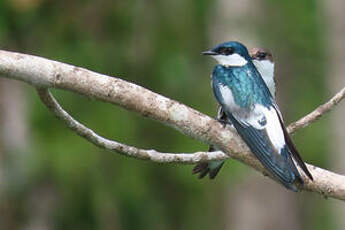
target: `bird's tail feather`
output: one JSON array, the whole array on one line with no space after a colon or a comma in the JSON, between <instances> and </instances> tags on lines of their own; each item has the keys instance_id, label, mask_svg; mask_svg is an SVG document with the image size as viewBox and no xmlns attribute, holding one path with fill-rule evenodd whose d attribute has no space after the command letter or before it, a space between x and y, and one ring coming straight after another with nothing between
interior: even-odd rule
<instances>
[{"instance_id":1,"label":"bird's tail feather","mask_svg":"<svg viewBox=\"0 0 345 230\"><path fill-rule=\"evenodd\" d=\"M199 175L199 179L201 179L205 177L208 173L210 179L214 179L215 178L222 167L225 161L213 161L209 162L203 162L198 164L193 168L192 173L193 174L201 173ZM208 152L217 151L216 150L211 144L208 151L210 151Z\"/></svg>"},{"instance_id":2,"label":"bird's tail feather","mask_svg":"<svg viewBox=\"0 0 345 230\"><path fill-rule=\"evenodd\" d=\"M215 178L222 167L224 163L224 161L213 161L209 162L203 162L196 165L193 169L192 174L195 174L200 173L199 175L199 179L201 179L205 177L208 173L210 179L214 179Z\"/></svg>"}]
</instances>

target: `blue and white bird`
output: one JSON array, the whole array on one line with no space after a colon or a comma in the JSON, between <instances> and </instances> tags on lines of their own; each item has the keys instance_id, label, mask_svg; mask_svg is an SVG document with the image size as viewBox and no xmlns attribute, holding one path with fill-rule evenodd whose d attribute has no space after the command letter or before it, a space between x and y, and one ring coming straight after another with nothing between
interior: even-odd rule
<instances>
[{"instance_id":1,"label":"blue and white bird","mask_svg":"<svg viewBox=\"0 0 345 230\"><path fill-rule=\"evenodd\" d=\"M252 59L252 61L256 68L259 72L271 93L271 94L275 99L276 92L274 74L274 64L273 57L272 53L268 50L263 48L253 48L249 50L249 54ZM223 159L219 161L203 162L197 164L193 169L192 174L199 174L200 179L204 177L208 174L210 179L214 179L215 178L225 162ZM216 119L224 124L229 123L229 121L221 106L219 106L218 109ZM216 151L217 150L214 146L210 145L208 152Z\"/></svg>"},{"instance_id":2,"label":"blue and white bird","mask_svg":"<svg viewBox=\"0 0 345 230\"><path fill-rule=\"evenodd\" d=\"M246 47L238 42L227 42L218 45L212 49L202 53L205 55L210 55L220 63L215 66L212 75L212 85L214 94L218 102L231 123L256 157L263 165L274 177L278 181L287 188L298 192L298 184L303 184L304 182L295 164L297 163L312 181L313 179L286 130L278 107L272 95L260 74L254 65Z\"/></svg>"}]
</instances>

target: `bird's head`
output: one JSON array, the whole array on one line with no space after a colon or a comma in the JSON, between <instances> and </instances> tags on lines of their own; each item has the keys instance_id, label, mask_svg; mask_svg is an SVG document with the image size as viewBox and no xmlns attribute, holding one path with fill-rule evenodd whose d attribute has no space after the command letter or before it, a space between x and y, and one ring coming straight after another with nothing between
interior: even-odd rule
<instances>
[{"instance_id":1,"label":"bird's head","mask_svg":"<svg viewBox=\"0 0 345 230\"><path fill-rule=\"evenodd\" d=\"M230 66L243 66L247 64L251 59L248 52L247 48L242 44L238 42L234 41L230 41L232 42L228 42L222 43L209 50L202 53L204 55L209 55L216 59L221 65L229 67Z\"/></svg>"},{"instance_id":2,"label":"bird's head","mask_svg":"<svg viewBox=\"0 0 345 230\"><path fill-rule=\"evenodd\" d=\"M252 58L253 59L259 61L265 61L265 60L270 62L273 63L273 58L272 53L268 50L264 48L254 48L250 49L249 53Z\"/></svg>"}]
</instances>

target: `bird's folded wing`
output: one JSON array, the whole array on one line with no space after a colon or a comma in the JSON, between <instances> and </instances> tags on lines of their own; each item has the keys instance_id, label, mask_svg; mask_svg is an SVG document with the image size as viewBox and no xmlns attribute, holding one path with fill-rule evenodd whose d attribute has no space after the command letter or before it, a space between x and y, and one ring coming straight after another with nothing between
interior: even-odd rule
<instances>
[{"instance_id":1,"label":"bird's folded wing","mask_svg":"<svg viewBox=\"0 0 345 230\"><path fill-rule=\"evenodd\" d=\"M279 120L268 117L263 114L254 118L241 119L229 113L227 114L233 123L237 131L251 150L264 166L284 184L290 184L299 176L298 172L290 156L284 140L283 131L281 130Z\"/></svg>"},{"instance_id":2,"label":"bird's folded wing","mask_svg":"<svg viewBox=\"0 0 345 230\"><path fill-rule=\"evenodd\" d=\"M283 130L285 140L288 147L293 156L293 157L304 172L312 181L313 179L313 178L311 174L307 168L303 160L298 151L285 127L281 114L277 111L279 111L279 109L277 105L275 105L275 108L277 112L281 126Z\"/></svg>"}]
</instances>

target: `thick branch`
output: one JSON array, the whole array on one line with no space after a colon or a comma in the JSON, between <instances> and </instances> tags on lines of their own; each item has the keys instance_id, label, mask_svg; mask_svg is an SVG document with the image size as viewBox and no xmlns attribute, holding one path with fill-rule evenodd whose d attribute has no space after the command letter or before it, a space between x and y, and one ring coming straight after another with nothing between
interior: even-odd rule
<instances>
[{"instance_id":1,"label":"thick branch","mask_svg":"<svg viewBox=\"0 0 345 230\"><path fill-rule=\"evenodd\" d=\"M218 122L209 117L178 102L174 101L136 85L117 78L110 77L89 71L85 69L37 57L4 51L0 51L0 76L24 81L37 87L53 87L67 90L115 104L139 113L147 117L157 120L174 128L186 135L207 143L211 143L217 146L223 151L232 157L243 162L261 172L266 172L262 166L250 152L239 136L230 130L221 126ZM309 165L308 168L316 180L311 181L304 177L306 182L303 189L321 193L325 195L339 199L345 199L345 177L314 166ZM97 145L103 147L115 145L126 147L130 150L130 155L146 159L151 157L140 157L141 150L114 142L110 143L104 137ZM97 136L93 131L88 131L81 136L88 137L90 141ZM185 158L182 157L175 161L179 162L184 161ZM209 160L212 158L206 159L200 156L200 160ZM199 153L194 156L203 155L203 153ZM155 154L163 155L161 153L155 152ZM194 160L189 162L198 162L198 160ZM71 128L75 125L71 124ZM204 153L208 155L211 153Z\"/></svg>"}]
</instances>

